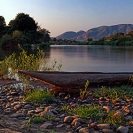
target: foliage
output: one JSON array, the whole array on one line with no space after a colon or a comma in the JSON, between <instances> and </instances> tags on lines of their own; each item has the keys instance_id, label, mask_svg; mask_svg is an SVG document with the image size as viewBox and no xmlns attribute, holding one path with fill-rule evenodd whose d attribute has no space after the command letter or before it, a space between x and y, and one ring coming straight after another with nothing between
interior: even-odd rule
<instances>
[{"instance_id":1,"label":"foliage","mask_svg":"<svg viewBox=\"0 0 133 133\"><path fill-rule=\"evenodd\" d=\"M80 98L82 98L82 99L88 96L89 95L89 91L87 89L89 85L89 81L87 80L85 84L85 88L84 89L80 89Z\"/></svg>"},{"instance_id":2,"label":"foliage","mask_svg":"<svg viewBox=\"0 0 133 133\"><path fill-rule=\"evenodd\" d=\"M53 117L51 116L47 117L49 116L42 116L44 117L38 116L36 117L30 118L30 123L35 123L33 124L40 123L41 123L47 120L50 121L54 120L53 119Z\"/></svg>"},{"instance_id":3,"label":"foliage","mask_svg":"<svg viewBox=\"0 0 133 133\"><path fill-rule=\"evenodd\" d=\"M114 100L118 98L126 99L129 98L133 98L133 88L126 86L116 87L112 88L108 88L104 86L103 86L99 89L101 90L94 90L93 95L95 97L108 97L110 99Z\"/></svg>"},{"instance_id":4,"label":"foliage","mask_svg":"<svg viewBox=\"0 0 133 133\"><path fill-rule=\"evenodd\" d=\"M6 35L8 34L4 35L3 36L0 41L0 46L3 47L10 45L12 43L12 39L11 35Z\"/></svg>"},{"instance_id":5,"label":"foliage","mask_svg":"<svg viewBox=\"0 0 133 133\"><path fill-rule=\"evenodd\" d=\"M23 74L19 74L14 71L15 70L20 70L37 71L45 71L49 70L49 71L51 70L52 71L57 69L60 70L62 65L60 63L59 66L55 60L56 63L55 63L50 66L50 64L48 67L47 62L45 58L44 53L42 50L38 49L37 48L37 52L36 54L32 54L28 55L26 51L22 49L22 51L18 54L20 55L17 55L14 53L7 57L2 61L0 63L1 67L0 68L0 75L3 76L7 75L10 78L18 78L16 79L21 80L28 85L29 83L29 78L24 76ZM9 70L10 68L10 72Z\"/></svg>"},{"instance_id":6,"label":"foliage","mask_svg":"<svg viewBox=\"0 0 133 133\"><path fill-rule=\"evenodd\" d=\"M54 98L54 97L53 93L52 95L50 91L35 89L34 90L34 91L27 93L25 97L25 101L29 101L35 103L40 103L40 104L49 102L53 102Z\"/></svg>"},{"instance_id":7,"label":"foliage","mask_svg":"<svg viewBox=\"0 0 133 133\"><path fill-rule=\"evenodd\" d=\"M38 31L40 37L39 37L41 42L49 42L50 40L50 34L49 36L50 32L49 31L43 28L42 30L41 27Z\"/></svg>"},{"instance_id":8,"label":"foliage","mask_svg":"<svg viewBox=\"0 0 133 133\"><path fill-rule=\"evenodd\" d=\"M44 57L44 52L42 50L38 49L36 56L35 54L30 54L29 56L25 50L22 50L18 56L14 53L8 57L5 58L1 63L1 64L3 67L2 69L2 66L0 70L1 75L3 72L3 75L5 70L5 72L7 71L9 67L13 69L14 71L15 69L22 70L40 70L41 68L41 66L45 65L46 61Z\"/></svg>"},{"instance_id":9,"label":"foliage","mask_svg":"<svg viewBox=\"0 0 133 133\"><path fill-rule=\"evenodd\" d=\"M6 25L5 18L2 16L0 16L0 38L3 36Z\"/></svg>"},{"instance_id":10,"label":"foliage","mask_svg":"<svg viewBox=\"0 0 133 133\"><path fill-rule=\"evenodd\" d=\"M23 13L18 13L14 19L10 21L8 26L6 26L4 17L0 16L0 43L3 48L7 48L11 47L11 48L18 45L18 44L22 45L26 43L30 44L41 43L41 41L44 42L48 42L50 39L50 32L48 30L44 29L42 29L38 30L38 26L39 27L37 22L35 22L35 20L27 14ZM5 39L5 36L9 36L7 37ZM9 37L10 35L10 39Z\"/></svg>"},{"instance_id":11,"label":"foliage","mask_svg":"<svg viewBox=\"0 0 133 133\"><path fill-rule=\"evenodd\" d=\"M102 118L102 122L110 124L116 127L117 127L123 124L124 122L124 116L120 114L115 112L116 111L111 111L107 113L104 115L104 118Z\"/></svg>"},{"instance_id":12,"label":"foliage","mask_svg":"<svg viewBox=\"0 0 133 133\"><path fill-rule=\"evenodd\" d=\"M18 44L24 42L23 37L23 35L21 31L15 30L14 32L13 30L12 37L14 41L14 43L15 41L17 45Z\"/></svg>"},{"instance_id":13,"label":"foliage","mask_svg":"<svg viewBox=\"0 0 133 133\"><path fill-rule=\"evenodd\" d=\"M89 105L91 106L79 106L74 108L70 108L69 111L70 114L74 114L77 115L82 118L88 118L99 119L101 116L101 110L99 106Z\"/></svg>"},{"instance_id":14,"label":"foliage","mask_svg":"<svg viewBox=\"0 0 133 133\"><path fill-rule=\"evenodd\" d=\"M61 110L63 111L67 111L68 108L66 104L65 104L61 106Z\"/></svg>"},{"instance_id":15,"label":"foliage","mask_svg":"<svg viewBox=\"0 0 133 133\"><path fill-rule=\"evenodd\" d=\"M12 32L16 30L23 31L23 32L30 31L31 30L32 32L32 30L35 31L37 30L37 24L33 18L32 18L27 14L22 13L18 13L15 18L15 19L10 21L9 23L10 29L9 28L10 32Z\"/></svg>"},{"instance_id":16,"label":"foliage","mask_svg":"<svg viewBox=\"0 0 133 133\"><path fill-rule=\"evenodd\" d=\"M88 41L93 41L93 38L88 38L87 41L90 42Z\"/></svg>"}]
</instances>

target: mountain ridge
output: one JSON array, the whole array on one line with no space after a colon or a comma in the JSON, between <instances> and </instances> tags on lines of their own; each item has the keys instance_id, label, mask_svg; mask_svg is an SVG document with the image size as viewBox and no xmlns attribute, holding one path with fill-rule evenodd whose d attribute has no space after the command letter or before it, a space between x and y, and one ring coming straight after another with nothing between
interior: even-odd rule
<instances>
[{"instance_id":1,"label":"mountain ridge","mask_svg":"<svg viewBox=\"0 0 133 133\"><path fill-rule=\"evenodd\" d=\"M92 39L97 40L101 38L113 35L119 32L122 32L126 34L133 30L133 24L119 24L117 25L107 26L103 26L92 28L86 31L86 32L82 30L78 31L79 32L69 31L65 32L62 34L56 37L58 39L70 39L80 41L84 41L88 39L89 38L94 38Z\"/></svg>"}]
</instances>

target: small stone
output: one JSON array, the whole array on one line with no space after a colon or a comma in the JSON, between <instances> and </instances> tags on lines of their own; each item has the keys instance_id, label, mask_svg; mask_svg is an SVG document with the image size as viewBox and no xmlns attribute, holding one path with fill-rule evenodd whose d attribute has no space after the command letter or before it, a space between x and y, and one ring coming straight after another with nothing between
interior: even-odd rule
<instances>
[{"instance_id":1,"label":"small stone","mask_svg":"<svg viewBox=\"0 0 133 133\"><path fill-rule=\"evenodd\" d=\"M104 129L103 128L102 133L114 133L113 130L109 129Z\"/></svg>"},{"instance_id":2,"label":"small stone","mask_svg":"<svg viewBox=\"0 0 133 133\"><path fill-rule=\"evenodd\" d=\"M42 112L44 110L40 108L36 108L35 112L38 113Z\"/></svg>"},{"instance_id":3,"label":"small stone","mask_svg":"<svg viewBox=\"0 0 133 133\"><path fill-rule=\"evenodd\" d=\"M44 124L39 127L42 129L51 129L53 126L54 125L48 122L45 122Z\"/></svg>"},{"instance_id":4,"label":"small stone","mask_svg":"<svg viewBox=\"0 0 133 133\"><path fill-rule=\"evenodd\" d=\"M20 113L15 113L11 115L12 118L23 117L24 117L24 114Z\"/></svg>"},{"instance_id":5,"label":"small stone","mask_svg":"<svg viewBox=\"0 0 133 133\"><path fill-rule=\"evenodd\" d=\"M14 106L21 103L19 102L14 102L10 104L12 105L10 106Z\"/></svg>"},{"instance_id":6,"label":"small stone","mask_svg":"<svg viewBox=\"0 0 133 133\"><path fill-rule=\"evenodd\" d=\"M61 114L60 117L61 118L65 116L65 114Z\"/></svg>"},{"instance_id":7,"label":"small stone","mask_svg":"<svg viewBox=\"0 0 133 133\"><path fill-rule=\"evenodd\" d=\"M124 107L123 110L128 114L131 112L129 108L128 107Z\"/></svg>"},{"instance_id":8,"label":"small stone","mask_svg":"<svg viewBox=\"0 0 133 133\"><path fill-rule=\"evenodd\" d=\"M81 125L81 123L85 123L84 122L81 118L75 118L71 123L72 126L77 127Z\"/></svg>"},{"instance_id":9,"label":"small stone","mask_svg":"<svg viewBox=\"0 0 133 133\"><path fill-rule=\"evenodd\" d=\"M19 105L15 105L14 108L16 110L20 109L22 106L21 104L17 104Z\"/></svg>"},{"instance_id":10,"label":"small stone","mask_svg":"<svg viewBox=\"0 0 133 133\"><path fill-rule=\"evenodd\" d=\"M50 111L54 108L51 106L47 106L49 107L46 107L44 111Z\"/></svg>"},{"instance_id":11,"label":"small stone","mask_svg":"<svg viewBox=\"0 0 133 133\"><path fill-rule=\"evenodd\" d=\"M74 118L71 116L67 116L64 118L64 122L67 123L71 123L72 122Z\"/></svg>"},{"instance_id":12,"label":"small stone","mask_svg":"<svg viewBox=\"0 0 133 133\"><path fill-rule=\"evenodd\" d=\"M33 110L29 110L27 114L30 114L28 115L35 113L35 111Z\"/></svg>"},{"instance_id":13,"label":"small stone","mask_svg":"<svg viewBox=\"0 0 133 133\"><path fill-rule=\"evenodd\" d=\"M10 94L13 96L18 96L19 95L18 92L11 92Z\"/></svg>"},{"instance_id":14,"label":"small stone","mask_svg":"<svg viewBox=\"0 0 133 133\"><path fill-rule=\"evenodd\" d=\"M52 112L48 111L44 111L40 113L40 116L43 117L44 116L48 116L53 117L54 115Z\"/></svg>"},{"instance_id":15,"label":"small stone","mask_svg":"<svg viewBox=\"0 0 133 133\"><path fill-rule=\"evenodd\" d=\"M97 128L101 130L104 129L109 129L110 128L110 124L97 124Z\"/></svg>"},{"instance_id":16,"label":"small stone","mask_svg":"<svg viewBox=\"0 0 133 133\"><path fill-rule=\"evenodd\" d=\"M81 128L79 131L79 133L89 133L89 129L87 128Z\"/></svg>"},{"instance_id":17,"label":"small stone","mask_svg":"<svg viewBox=\"0 0 133 133\"><path fill-rule=\"evenodd\" d=\"M98 131L93 131L93 133L101 133Z\"/></svg>"},{"instance_id":18,"label":"small stone","mask_svg":"<svg viewBox=\"0 0 133 133\"><path fill-rule=\"evenodd\" d=\"M124 117L126 121L132 120L133 117L131 115L127 115L129 116Z\"/></svg>"},{"instance_id":19,"label":"small stone","mask_svg":"<svg viewBox=\"0 0 133 133\"><path fill-rule=\"evenodd\" d=\"M59 124L61 125L57 125L56 128L60 128L64 127L64 124Z\"/></svg>"},{"instance_id":20,"label":"small stone","mask_svg":"<svg viewBox=\"0 0 133 133\"><path fill-rule=\"evenodd\" d=\"M78 132L82 127L83 126L78 126L80 127L77 127L75 131Z\"/></svg>"},{"instance_id":21,"label":"small stone","mask_svg":"<svg viewBox=\"0 0 133 133\"><path fill-rule=\"evenodd\" d=\"M129 125L133 126L133 121L132 119L129 123Z\"/></svg>"},{"instance_id":22,"label":"small stone","mask_svg":"<svg viewBox=\"0 0 133 133\"><path fill-rule=\"evenodd\" d=\"M33 107L31 106L33 105L27 104L23 107L26 109L29 109Z\"/></svg>"},{"instance_id":23,"label":"small stone","mask_svg":"<svg viewBox=\"0 0 133 133\"><path fill-rule=\"evenodd\" d=\"M60 94L59 92L59 97L62 97L66 95L64 94L66 93L62 92Z\"/></svg>"},{"instance_id":24,"label":"small stone","mask_svg":"<svg viewBox=\"0 0 133 133\"><path fill-rule=\"evenodd\" d=\"M59 122L61 119L59 118L55 118L54 120L55 122Z\"/></svg>"},{"instance_id":25,"label":"small stone","mask_svg":"<svg viewBox=\"0 0 133 133\"><path fill-rule=\"evenodd\" d=\"M128 133L129 129L129 128L124 126L120 126L119 128L118 126L117 132L122 133Z\"/></svg>"},{"instance_id":26,"label":"small stone","mask_svg":"<svg viewBox=\"0 0 133 133\"><path fill-rule=\"evenodd\" d=\"M96 129L97 127L97 123L96 122L88 124L89 127Z\"/></svg>"},{"instance_id":27,"label":"small stone","mask_svg":"<svg viewBox=\"0 0 133 133\"><path fill-rule=\"evenodd\" d=\"M103 109L107 112L111 111L110 110L110 107L108 106L103 106Z\"/></svg>"},{"instance_id":28,"label":"small stone","mask_svg":"<svg viewBox=\"0 0 133 133\"><path fill-rule=\"evenodd\" d=\"M64 99L64 100L68 100L69 98L69 96L65 96Z\"/></svg>"}]
</instances>

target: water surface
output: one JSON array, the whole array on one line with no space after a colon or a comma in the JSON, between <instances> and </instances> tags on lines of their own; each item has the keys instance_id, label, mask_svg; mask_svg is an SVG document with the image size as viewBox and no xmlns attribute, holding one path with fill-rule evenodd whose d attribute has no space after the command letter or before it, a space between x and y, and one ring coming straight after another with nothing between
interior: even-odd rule
<instances>
[{"instance_id":1,"label":"water surface","mask_svg":"<svg viewBox=\"0 0 133 133\"><path fill-rule=\"evenodd\" d=\"M127 47L109 46L82 46L78 45L74 46L66 45L52 45L50 49L48 58L51 60L55 59L60 63L61 61L62 65L63 65L61 70L64 71L81 71L86 72L84 71L91 72L133 72L133 47L125 46ZM46 54L47 56L47 51Z\"/></svg>"},{"instance_id":2,"label":"water surface","mask_svg":"<svg viewBox=\"0 0 133 133\"><path fill-rule=\"evenodd\" d=\"M62 65L61 71L65 71L72 72L72 71L76 72L133 72L133 47L129 46L96 46L88 45L90 46L73 45L75 46L67 45L52 45L50 48L46 49L44 49L45 55L47 59L49 62L53 62L55 60L59 63L63 64ZM0 60L9 55L13 52L9 50L5 51L4 52L1 48L0 51ZM35 53L36 51L36 49L32 49L27 52L31 53Z\"/></svg>"}]
</instances>

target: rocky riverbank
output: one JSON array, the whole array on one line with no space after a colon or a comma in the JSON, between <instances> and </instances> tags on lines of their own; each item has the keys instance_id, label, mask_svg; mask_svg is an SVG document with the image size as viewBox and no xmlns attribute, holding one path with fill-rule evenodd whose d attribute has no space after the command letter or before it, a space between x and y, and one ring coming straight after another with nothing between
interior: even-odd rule
<instances>
[{"instance_id":1,"label":"rocky riverbank","mask_svg":"<svg viewBox=\"0 0 133 133\"><path fill-rule=\"evenodd\" d=\"M123 99L118 98L113 101L106 97L93 97L90 95L87 97L82 99L77 96L72 96L61 93L55 97L54 102L50 103L45 103L40 105L38 104L34 104L31 102L25 102L24 99L24 93L22 89L9 88L7 87L5 88L0 90L0 133L117 133L115 132L122 133L132 133L133 131L133 100L132 98L123 100ZM122 117L124 122L123 124L116 126L113 125L108 123L101 123L101 121L90 118L81 118L77 115L72 114L71 116L68 112L69 108L74 108L83 105L87 107L88 107L93 104L94 105L99 105L105 113L110 111L111 110L115 111L114 112L114 119L118 116ZM43 117L47 116L48 117L41 122L31 123L31 118L39 117L39 116ZM66 110L61 109L64 106L66 106Z\"/></svg>"}]
</instances>

